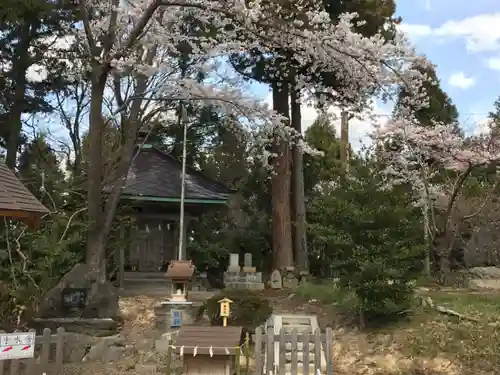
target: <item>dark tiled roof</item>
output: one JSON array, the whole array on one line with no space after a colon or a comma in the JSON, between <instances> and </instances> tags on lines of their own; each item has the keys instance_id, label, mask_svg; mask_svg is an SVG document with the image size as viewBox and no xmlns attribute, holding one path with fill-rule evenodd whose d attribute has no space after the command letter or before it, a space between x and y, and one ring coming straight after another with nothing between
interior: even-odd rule
<instances>
[{"instance_id":1,"label":"dark tiled roof","mask_svg":"<svg viewBox=\"0 0 500 375\"><path fill-rule=\"evenodd\" d=\"M125 185L122 191L122 195L131 196L140 196L164 198L180 198L181 194L181 179L182 165L180 161L156 148L142 148L133 161L128 173ZM186 184L185 199L192 199L226 200L232 191L221 184L206 177L202 173L191 168L186 168Z\"/></svg>"},{"instance_id":2,"label":"dark tiled roof","mask_svg":"<svg viewBox=\"0 0 500 375\"><path fill-rule=\"evenodd\" d=\"M0 211L11 211L18 214L12 216L20 216L25 217L34 214L42 215L50 212L21 182L9 168L2 162L0 162Z\"/></svg>"},{"instance_id":3,"label":"dark tiled roof","mask_svg":"<svg viewBox=\"0 0 500 375\"><path fill-rule=\"evenodd\" d=\"M232 326L225 327L219 326L212 326L208 327L202 326L193 326L185 325L180 328L178 337L175 343L176 352L180 353L180 348L184 346L183 354L193 354L194 347L197 347L197 354L206 355L210 354L210 348L211 346L213 355L235 355L236 349L240 344L242 337L242 327Z\"/></svg>"}]
</instances>

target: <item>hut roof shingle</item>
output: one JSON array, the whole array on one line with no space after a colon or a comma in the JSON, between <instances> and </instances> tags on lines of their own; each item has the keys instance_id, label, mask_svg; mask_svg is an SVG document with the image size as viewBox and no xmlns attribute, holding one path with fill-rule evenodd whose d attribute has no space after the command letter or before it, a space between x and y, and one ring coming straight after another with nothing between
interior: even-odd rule
<instances>
[{"instance_id":1,"label":"hut roof shingle","mask_svg":"<svg viewBox=\"0 0 500 375\"><path fill-rule=\"evenodd\" d=\"M235 355L237 348L239 348L242 338L242 327L233 326L223 327L212 326L208 327L198 326L191 326L187 325L181 327L179 333L178 337L175 343L176 352L179 353L181 347L184 347L183 353L188 355L194 353L194 347L197 347L197 354L206 355L210 355L210 348L211 346L213 355Z\"/></svg>"},{"instance_id":2,"label":"hut roof shingle","mask_svg":"<svg viewBox=\"0 0 500 375\"><path fill-rule=\"evenodd\" d=\"M28 190L11 170L2 162L0 162L0 216L18 217L24 219L29 219L34 217L38 218L43 215L49 213L48 209Z\"/></svg>"}]
</instances>

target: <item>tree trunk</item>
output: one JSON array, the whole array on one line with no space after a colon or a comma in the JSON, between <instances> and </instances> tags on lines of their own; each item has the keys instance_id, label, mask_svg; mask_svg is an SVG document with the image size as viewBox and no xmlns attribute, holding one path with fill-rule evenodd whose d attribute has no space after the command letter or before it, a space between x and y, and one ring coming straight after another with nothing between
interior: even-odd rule
<instances>
[{"instance_id":1,"label":"tree trunk","mask_svg":"<svg viewBox=\"0 0 500 375\"><path fill-rule=\"evenodd\" d=\"M102 66L98 65L93 70L90 105L88 142L89 146L88 157L87 203L88 207L89 230L87 242L86 257L86 262L92 267L93 271L101 274L100 264L103 257L105 246L102 236L103 206L102 184L103 180L103 135L105 125L102 116L102 106L106 81L108 75Z\"/></svg>"},{"instance_id":2,"label":"tree trunk","mask_svg":"<svg viewBox=\"0 0 500 375\"><path fill-rule=\"evenodd\" d=\"M348 161L349 139L349 119L347 111L341 111L341 130L340 139L341 143L340 156L342 168L343 172L347 172L348 168Z\"/></svg>"},{"instance_id":3,"label":"tree trunk","mask_svg":"<svg viewBox=\"0 0 500 375\"><path fill-rule=\"evenodd\" d=\"M292 166L292 207L294 227L293 236L293 244L295 251L295 259L297 267L301 270L308 271L309 267L306 222L305 197L304 186L303 159L302 151L295 145L293 145ZM291 122L292 126L300 136L297 140L302 139L301 118L300 93L292 87L291 96Z\"/></svg>"},{"instance_id":4,"label":"tree trunk","mask_svg":"<svg viewBox=\"0 0 500 375\"><path fill-rule=\"evenodd\" d=\"M98 272L102 281L106 281L106 261L107 257L106 250L107 239L111 229L127 174L134 154L138 130L140 126L139 116L141 109L142 100L134 100L128 117L123 123L124 128L122 132L124 137L113 186L106 200L103 208L102 179L103 158L102 154L103 134L105 126L101 113L103 96L107 73L103 73L93 84L91 94L91 123L95 127L89 126L89 145L97 145L101 147L90 147L89 154L88 208L91 227L87 244L87 261L92 267L94 272ZM139 77L136 92L137 96L143 95L146 90L148 81L146 77Z\"/></svg>"},{"instance_id":5,"label":"tree trunk","mask_svg":"<svg viewBox=\"0 0 500 375\"><path fill-rule=\"evenodd\" d=\"M33 37L32 32L36 32L39 26L38 22L33 25L27 22L20 31L19 38L19 42L15 52L17 58L12 67L15 87L13 105L10 112L10 124L8 134L7 145L6 165L13 170L16 166L17 156L22 128L22 114L25 107L26 73L29 66L29 48Z\"/></svg>"},{"instance_id":6,"label":"tree trunk","mask_svg":"<svg viewBox=\"0 0 500 375\"><path fill-rule=\"evenodd\" d=\"M293 253L292 242L290 197L291 189L290 158L290 151L288 141L283 139L280 134L276 134L274 142L274 151L276 155L273 160L273 175L271 180L272 208L273 261L275 269L281 269L288 266L293 266ZM288 89L287 85L281 85L273 84L273 108L280 114L289 118L289 114Z\"/></svg>"},{"instance_id":7,"label":"tree trunk","mask_svg":"<svg viewBox=\"0 0 500 375\"><path fill-rule=\"evenodd\" d=\"M428 210L427 205L425 205L424 210L424 239L426 252L424 262L424 272L426 276L430 281L431 278L431 253L430 255L431 249L431 242L429 239L429 214Z\"/></svg>"}]
</instances>

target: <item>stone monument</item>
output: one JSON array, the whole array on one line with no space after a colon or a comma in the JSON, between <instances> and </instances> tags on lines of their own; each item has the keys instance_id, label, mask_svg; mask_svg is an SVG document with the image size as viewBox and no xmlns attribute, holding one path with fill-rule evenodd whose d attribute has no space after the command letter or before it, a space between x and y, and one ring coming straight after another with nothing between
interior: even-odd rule
<instances>
[{"instance_id":1,"label":"stone monument","mask_svg":"<svg viewBox=\"0 0 500 375\"><path fill-rule=\"evenodd\" d=\"M225 288L232 289L239 289L264 290L264 284L262 281L262 273L257 271L256 267L252 266L252 253L244 253L244 266L240 269L239 260L239 254L233 253L230 256L230 262L226 272L224 274L224 282Z\"/></svg>"},{"instance_id":2,"label":"stone monument","mask_svg":"<svg viewBox=\"0 0 500 375\"><path fill-rule=\"evenodd\" d=\"M299 283L298 280L296 272L295 267L291 266L287 267L285 267L282 272L282 278L283 288L288 288L292 289L297 287Z\"/></svg>"},{"instance_id":3,"label":"stone monument","mask_svg":"<svg viewBox=\"0 0 500 375\"><path fill-rule=\"evenodd\" d=\"M39 311L39 318L88 318L92 319L99 318L108 318L115 319L118 315L118 294L116 288L109 282L100 283L99 275L95 274L90 266L82 263L77 265L65 275L62 278L56 286L47 292L42 301Z\"/></svg>"},{"instance_id":4,"label":"stone monument","mask_svg":"<svg viewBox=\"0 0 500 375\"><path fill-rule=\"evenodd\" d=\"M281 272L280 274L279 270L275 269L271 274L270 281L270 285L271 289L281 289L283 288Z\"/></svg>"}]
</instances>

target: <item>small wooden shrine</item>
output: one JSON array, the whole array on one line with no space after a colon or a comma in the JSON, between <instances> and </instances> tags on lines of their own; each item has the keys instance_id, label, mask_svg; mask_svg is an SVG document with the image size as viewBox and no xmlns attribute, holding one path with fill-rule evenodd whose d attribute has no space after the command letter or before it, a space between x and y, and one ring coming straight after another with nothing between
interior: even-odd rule
<instances>
[{"instance_id":1,"label":"small wooden shrine","mask_svg":"<svg viewBox=\"0 0 500 375\"><path fill-rule=\"evenodd\" d=\"M50 212L22 183L12 171L2 162L0 162L0 217L6 217L21 220L27 224L31 229L38 229L40 225L40 219L46 214Z\"/></svg>"},{"instance_id":2,"label":"small wooden shrine","mask_svg":"<svg viewBox=\"0 0 500 375\"><path fill-rule=\"evenodd\" d=\"M184 236L183 247L181 251L181 260L189 259L186 246L188 241L187 228L191 219L208 210L226 205L230 194L234 191L207 177L200 172L190 167L186 167L184 206L185 212L183 233L180 233L179 217L180 213L182 174L182 162L150 144L141 144L138 149L127 174L121 197L121 206L127 208L127 212L135 218L136 225L127 236L129 243L128 248L122 249L118 257L119 271L119 284L123 285L123 279L150 278L163 277L170 261L179 259L178 243L180 235ZM111 185L105 189L111 190Z\"/></svg>"},{"instance_id":3,"label":"small wooden shrine","mask_svg":"<svg viewBox=\"0 0 500 375\"><path fill-rule=\"evenodd\" d=\"M242 327L219 327L213 326L209 327L185 325L181 327L175 345L175 350L177 354L182 354L184 369L183 374L188 375L231 375L235 373L236 365L237 351L239 353L243 340Z\"/></svg>"},{"instance_id":4,"label":"small wooden shrine","mask_svg":"<svg viewBox=\"0 0 500 375\"><path fill-rule=\"evenodd\" d=\"M165 276L167 280L171 280L171 295L173 300L180 294L182 294L183 298L187 298L188 290L188 283L192 278L195 271L195 267L192 261L182 260L174 260L169 265Z\"/></svg>"}]
</instances>

